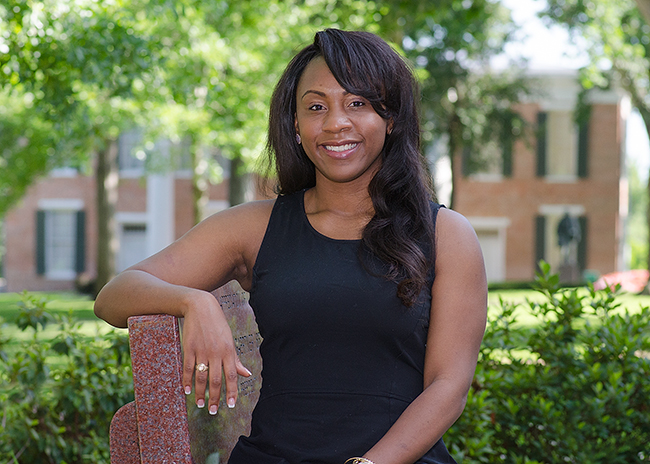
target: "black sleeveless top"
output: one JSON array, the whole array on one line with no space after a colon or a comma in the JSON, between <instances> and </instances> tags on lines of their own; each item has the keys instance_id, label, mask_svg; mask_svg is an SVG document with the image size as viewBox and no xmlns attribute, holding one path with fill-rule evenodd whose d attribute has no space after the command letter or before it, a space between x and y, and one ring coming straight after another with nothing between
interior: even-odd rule
<instances>
[{"instance_id":1,"label":"black sleeveless top","mask_svg":"<svg viewBox=\"0 0 650 464\"><path fill-rule=\"evenodd\" d=\"M377 442L423 389L423 370L431 301L432 269L428 286L413 307L405 307L396 295L396 284L382 277L383 263L368 253L359 260L360 240L335 240L322 235L310 225L304 209L304 190L298 193L277 198L254 268L250 300L263 341L260 348L263 364L261 393L252 417L252 429L249 437L241 437L232 454L228 464L341 464L350 457L362 455ZM418 463L454 463L441 440ZM436 217L439 206L432 203L432 221Z\"/></svg>"}]
</instances>

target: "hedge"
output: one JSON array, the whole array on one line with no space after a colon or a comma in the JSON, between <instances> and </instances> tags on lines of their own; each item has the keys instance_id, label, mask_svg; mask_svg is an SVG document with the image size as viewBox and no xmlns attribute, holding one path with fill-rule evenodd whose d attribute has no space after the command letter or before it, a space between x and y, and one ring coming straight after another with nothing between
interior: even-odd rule
<instances>
[{"instance_id":1,"label":"hedge","mask_svg":"<svg viewBox=\"0 0 650 464\"><path fill-rule=\"evenodd\" d=\"M500 311L489 320L475 376L464 413L444 439L458 461L464 463L537 463L624 464L650 462L650 309L644 307L632 313L616 304L616 290L572 289L561 288L557 275L551 275L549 264L541 263L541 272L536 281L536 289L544 295L542 303L529 301L522 307L506 301L500 301ZM523 310L531 312L540 323L532 327L517 326L517 313Z\"/></svg>"}]
</instances>

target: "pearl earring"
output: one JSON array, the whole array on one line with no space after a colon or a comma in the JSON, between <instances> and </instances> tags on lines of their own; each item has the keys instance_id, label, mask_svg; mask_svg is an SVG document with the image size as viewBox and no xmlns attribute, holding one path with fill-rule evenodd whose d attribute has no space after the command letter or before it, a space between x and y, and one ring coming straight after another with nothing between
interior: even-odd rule
<instances>
[{"instance_id":1,"label":"pearl earring","mask_svg":"<svg viewBox=\"0 0 650 464\"><path fill-rule=\"evenodd\" d=\"M299 134L296 134L296 141L300 146L301 142L301 138Z\"/></svg>"}]
</instances>

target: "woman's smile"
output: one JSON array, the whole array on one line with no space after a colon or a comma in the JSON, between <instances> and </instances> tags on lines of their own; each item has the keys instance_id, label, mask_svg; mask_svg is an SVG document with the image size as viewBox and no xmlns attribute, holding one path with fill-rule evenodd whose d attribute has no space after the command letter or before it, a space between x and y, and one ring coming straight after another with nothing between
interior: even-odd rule
<instances>
[{"instance_id":1,"label":"woman's smile","mask_svg":"<svg viewBox=\"0 0 650 464\"><path fill-rule=\"evenodd\" d=\"M329 150L327 151L342 152L352 150L352 149L357 147L359 143L347 143L343 145L324 145L325 149Z\"/></svg>"},{"instance_id":2,"label":"woman's smile","mask_svg":"<svg viewBox=\"0 0 650 464\"><path fill-rule=\"evenodd\" d=\"M326 151L328 156L337 159L346 159L352 155L356 149L360 146L360 142L350 142L346 143L325 143L320 146Z\"/></svg>"}]
</instances>

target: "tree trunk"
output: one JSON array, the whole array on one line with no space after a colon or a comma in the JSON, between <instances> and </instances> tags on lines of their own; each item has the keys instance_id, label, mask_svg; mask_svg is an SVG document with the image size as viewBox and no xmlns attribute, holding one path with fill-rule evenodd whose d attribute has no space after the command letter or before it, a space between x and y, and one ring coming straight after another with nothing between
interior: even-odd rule
<instances>
[{"instance_id":1,"label":"tree trunk","mask_svg":"<svg viewBox=\"0 0 650 464\"><path fill-rule=\"evenodd\" d=\"M449 208L453 209L455 205L456 183L455 179L456 177L456 172L457 168L455 164L455 151L456 149L454 141L453 143L450 136L449 147L449 152L448 156L450 157L451 181L451 192L449 202Z\"/></svg>"},{"instance_id":2,"label":"tree trunk","mask_svg":"<svg viewBox=\"0 0 650 464\"><path fill-rule=\"evenodd\" d=\"M458 140L460 139L461 127L461 123L457 114L453 112L450 117L447 131L448 133L448 156L450 157L451 179L451 191L449 208L453 209L455 205L456 191L456 181L457 175L462 175L463 172L457 172L459 167L456 165L455 158L459 148ZM462 165L460 168L462 171Z\"/></svg>"},{"instance_id":3,"label":"tree trunk","mask_svg":"<svg viewBox=\"0 0 650 464\"><path fill-rule=\"evenodd\" d=\"M196 146L196 142L192 141L191 154L193 172L192 183L193 199L194 219L194 223L197 224L203 219L206 205L208 201L208 183L206 179L206 172L207 164L205 158L203 148Z\"/></svg>"},{"instance_id":4,"label":"tree trunk","mask_svg":"<svg viewBox=\"0 0 650 464\"><path fill-rule=\"evenodd\" d=\"M246 202L247 178L244 167L244 162L239 153L238 153L231 158L230 168L229 191L229 198L230 206L232 206Z\"/></svg>"},{"instance_id":5,"label":"tree trunk","mask_svg":"<svg viewBox=\"0 0 650 464\"><path fill-rule=\"evenodd\" d=\"M97 239L97 274L95 288L97 293L115 275L116 265L116 257L118 249L117 230L115 215L119 177L117 160L118 152L118 146L116 140L106 140L103 147L97 153L96 181L97 221L98 232Z\"/></svg>"}]
</instances>

